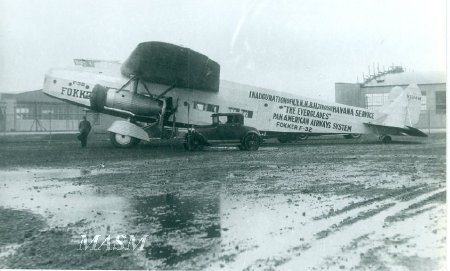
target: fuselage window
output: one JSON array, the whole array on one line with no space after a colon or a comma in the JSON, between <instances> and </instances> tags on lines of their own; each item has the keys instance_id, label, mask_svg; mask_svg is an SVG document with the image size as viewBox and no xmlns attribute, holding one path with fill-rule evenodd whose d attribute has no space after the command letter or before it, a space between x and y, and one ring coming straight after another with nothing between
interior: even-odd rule
<instances>
[{"instance_id":1,"label":"fuselage window","mask_svg":"<svg viewBox=\"0 0 450 271\"><path fill-rule=\"evenodd\" d=\"M201 111L205 111L206 109L206 104L198 102L194 102L194 109L200 110Z\"/></svg>"},{"instance_id":2,"label":"fuselage window","mask_svg":"<svg viewBox=\"0 0 450 271\"><path fill-rule=\"evenodd\" d=\"M219 112L219 106L217 105L209 104L207 105L207 109L206 111L217 113Z\"/></svg>"},{"instance_id":3,"label":"fuselage window","mask_svg":"<svg viewBox=\"0 0 450 271\"><path fill-rule=\"evenodd\" d=\"M238 113L242 113L245 118L252 118L253 116L253 111L249 110L241 109L233 107L228 107L229 112Z\"/></svg>"},{"instance_id":4,"label":"fuselage window","mask_svg":"<svg viewBox=\"0 0 450 271\"><path fill-rule=\"evenodd\" d=\"M202 103L203 102L194 102L194 109L196 109L200 111L206 111L216 113L220 112L219 111L219 107L218 105Z\"/></svg>"},{"instance_id":5,"label":"fuselage window","mask_svg":"<svg viewBox=\"0 0 450 271\"><path fill-rule=\"evenodd\" d=\"M242 113L244 117L248 118L252 118L253 116L253 111L247 110L242 109L241 112Z\"/></svg>"}]
</instances>

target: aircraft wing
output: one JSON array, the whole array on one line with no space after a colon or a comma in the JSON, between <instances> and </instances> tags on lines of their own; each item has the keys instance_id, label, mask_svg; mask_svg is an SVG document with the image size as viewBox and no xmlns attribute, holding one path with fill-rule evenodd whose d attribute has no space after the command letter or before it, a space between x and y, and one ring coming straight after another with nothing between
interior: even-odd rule
<instances>
[{"instance_id":1,"label":"aircraft wing","mask_svg":"<svg viewBox=\"0 0 450 271\"><path fill-rule=\"evenodd\" d=\"M138 45L121 67L121 74L127 77L137 76L144 81L171 86L178 88L196 89L211 92L219 92L220 70L220 65L206 56L190 49L167 43L159 42L145 42Z\"/></svg>"},{"instance_id":2,"label":"aircraft wing","mask_svg":"<svg viewBox=\"0 0 450 271\"><path fill-rule=\"evenodd\" d=\"M398 127L388 126L376 124L367 123L363 123L371 129L377 134L400 135L406 135L422 137L427 137L427 134L424 133L418 129L413 127L408 126L402 127L404 128Z\"/></svg>"}]
</instances>

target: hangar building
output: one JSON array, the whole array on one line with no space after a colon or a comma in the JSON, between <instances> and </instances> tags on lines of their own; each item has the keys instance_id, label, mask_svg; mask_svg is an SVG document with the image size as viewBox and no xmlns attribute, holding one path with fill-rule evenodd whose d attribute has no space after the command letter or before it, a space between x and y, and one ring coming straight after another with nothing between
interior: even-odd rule
<instances>
[{"instance_id":1,"label":"hangar building","mask_svg":"<svg viewBox=\"0 0 450 271\"><path fill-rule=\"evenodd\" d=\"M15 94L9 93L0 93L0 132L25 132L74 131L78 131L78 124L84 115L87 115L88 119L91 123L93 128L93 132L100 131L104 132L112 123L115 118L107 115L90 113L81 107L69 104L59 100L49 97L42 93L42 89Z\"/></svg>"},{"instance_id":2,"label":"hangar building","mask_svg":"<svg viewBox=\"0 0 450 271\"><path fill-rule=\"evenodd\" d=\"M411 84L417 84L420 89L422 94L421 105L421 113L417 127L426 131L432 129L441 129L446 128L446 76L445 72L414 72L410 71L406 72L402 67L397 66L389 68L389 71L379 73L368 78L362 83L335 83L335 102L348 105L362 107L374 110L388 102L388 95L393 87L398 86L405 88Z\"/></svg>"}]
</instances>

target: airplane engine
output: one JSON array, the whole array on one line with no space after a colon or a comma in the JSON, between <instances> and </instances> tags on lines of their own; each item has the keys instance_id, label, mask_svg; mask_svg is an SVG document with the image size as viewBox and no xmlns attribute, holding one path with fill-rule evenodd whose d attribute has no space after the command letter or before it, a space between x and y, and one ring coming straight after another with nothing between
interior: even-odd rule
<instances>
[{"instance_id":1,"label":"airplane engine","mask_svg":"<svg viewBox=\"0 0 450 271\"><path fill-rule=\"evenodd\" d=\"M93 89L90 98L91 108L96 111L101 112L106 112L113 115L123 117L128 117L133 116L137 118L147 118L152 117L156 118L162 111L163 102L151 98L146 96L129 92L124 90L120 91L116 89L110 89L97 84Z\"/></svg>"}]
</instances>

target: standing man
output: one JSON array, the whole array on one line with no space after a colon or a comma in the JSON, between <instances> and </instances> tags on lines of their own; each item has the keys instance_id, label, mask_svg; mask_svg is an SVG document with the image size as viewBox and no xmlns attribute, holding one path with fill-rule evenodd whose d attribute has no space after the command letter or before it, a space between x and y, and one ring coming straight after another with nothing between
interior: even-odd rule
<instances>
[{"instance_id":1,"label":"standing man","mask_svg":"<svg viewBox=\"0 0 450 271\"><path fill-rule=\"evenodd\" d=\"M81 141L81 147L83 148L86 146L87 142L87 138L89 133L91 129L91 125L89 121L87 121L86 116L83 116L83 120L79 123L79 131L80 133L77 138Z\"/></svg>"}]
</instances>

